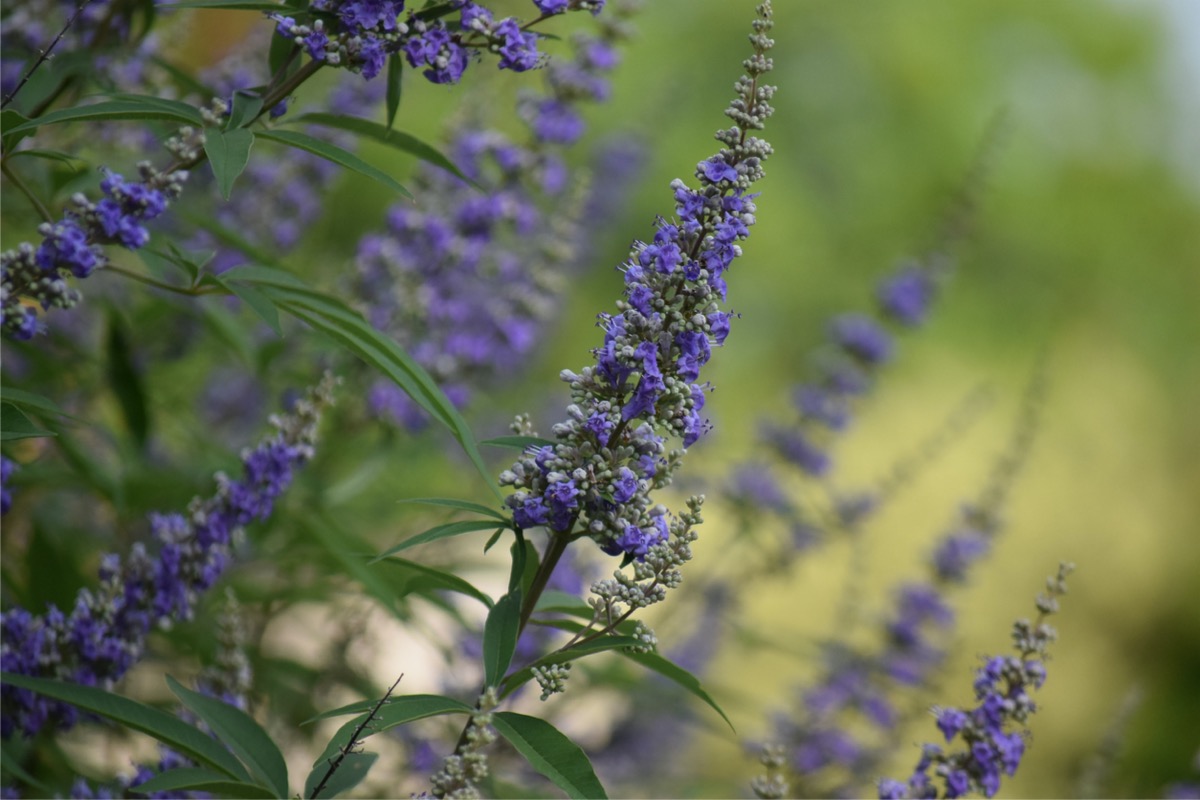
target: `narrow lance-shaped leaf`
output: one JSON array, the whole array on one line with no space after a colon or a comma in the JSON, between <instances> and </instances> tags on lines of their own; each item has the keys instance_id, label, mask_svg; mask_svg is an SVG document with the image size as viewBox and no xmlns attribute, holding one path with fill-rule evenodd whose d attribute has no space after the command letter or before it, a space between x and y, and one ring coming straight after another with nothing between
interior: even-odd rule
<instances>
[{"instance_id":1,"label":"narrow lance-shaped leaf","mask_svg":"<svg viewBox=\"0 0 1200 800\"><path fill-rule=\"evenodd\" d=\"M731 721L725 712L701 686L699 679L686 670L656 653L637 652L632 650L623 651L624 656L668 678L704 702L717 712L732 730L736 733Z\"/></svg>"},{"instance_id":2,"label":"narrow lance-shaped leaf","mask_svg":"<svg viewBox=\"0 0 1200 800\"><path fill-rule=\"evenodd\" d=\"M473 710L470 706L451 698L434 695L410 695L391 698L379 711L368 727L359 734L363 739L415 720L450 714L470 714ZM329 742L321 755L314 763L314 769L325 763L349 743L350 739L377 701L371 700L356 705L364 713L343 725ZM343 713L345 709L338 709L313 718L310 722Z\"/></svg>"},{"instance_id":3,"label":"narrow lance-shaped leaf","mask_svg":"<svg viewBox=\"0 0 1200 800\"><path fill-rule=\"evenodd\" d=\"M319 764L313 768L306 780L303 798L332 798L355 787L365 779L370 769L379 757L377 753L348 753L342 760L337 769L324 785L319 793L314 792L328 772L329 766Z\"/></svg>"},{"instance_id":4,"label":"narrow lance-shaped leaf","mask_svg":"<svg viewBox=\"0 0 1200 800\"><path fill-rule=\"evenodd\" d=\"M140 98L136 100L127 99L106 101L54 111L4 131L4 136L35 130L42 126L70 122L85 122L164 119L198 127L203 126L203 120L198 111L187 104L155 98Z\"/></svg>"},{"instance_id":5,"label":"narrow lance-shaped leaf","mask_svg":"<svg viewBox=\"0 0 1200 800\"><path fill-rule=\"evenodd\" d=\"M485 674L485 682L487 686L498 686L508 669L514 654L520 630L520 614L522 602L522 593L519 586L502 597L490 611L485 623L483 641L483 654Z\"/></svg>"},{"instance_id":6,"label":"narrow lance-shaped leaf","mask_svg":"<svg viewBox=\"0 0 1200 800\"><path fill-rule=\"evenodd\" d=\"M389 132L393 129L395 119L401 100L402 84L403 59L398 51L389 55L387 68L386 107L386 127Z\"/></svg>"},{"instance_id":7,"label":"narrow lance-shaped leaf","mask_svg":"<svg viewBox=\"0 0 1200 800\"><path fill-rule=\"evenodd\" d=\"M401 503L415 503L448 507L477 513L493 517L502 522L509 522L508 518L493 508L478 503L450 498L406 498L396 502Z\"/></svg>"},{"instance_id":8,"label":"narrow lance-shaped leaf","mask_svg":"<svg viewBox=\"0 0 1200 800\"><path fill-rule=\"evenodd\" d=\"M411 193L402 185L389 175L364 161L349 151L317 138L296 132L277 129L258 133L258 137L276 142L311 153L352 171L377 181L405 196L411 198Z\"/></svg>"},{"instance_id":9,"label":"narrow lance-shaped leaf","mask_svg":"<svg viewBox=\"0 0 1200 800\"><path fill-rule=\"evenodd\" d=\"M167 794L175 796L184 791L203 792L240 798L259 798L264 799L281 797L277 793L266 787L257 784L230 780L225 776L207 769L187 767L172 769L154 776L143 782L130 788L140 796L149 796L153 794Z\"/></svg>"},{"instance_id":10,"label":"narrow lance-shaped leaf","mask_svg":"<svg viewBox=\"0 0 1200 800\"><path fill-rule=\"evenodd\" d=\"M288 794L288 777L286 764L283 755L267 733L255 720L243 711L218 699L204 695L186 688L168 675L166 680L171 690L187 708L205 722L222 743L229 747L250 770L258 777L260 782L275 792L277 797L285 798Z\"/></svg>"},{"instance_id":11,"label":"narrow lance-shaped leaf","mask_svg":"<svg viewBox=\"0 0 1200 800\"><path fill-rule=\"evenodd\" d=\"M166 712L97 688L3 672L0 676L0 681L66 702L119 723L133 730L149 735L202 765L206 765L238 781L251 782L251 777L243 765L222 745L191 725Z\"/></svg>"},{"instance_id":12,"label":"narrow lance-shaped leaf","mask_svg":"<svg viewBox=\"0 0 1200 800\"><path fill-rule=\"evenodd\" d=\"M373 559L368 563L374 563L414 546L445 538L456 536L476 531L493 529L497 527L497 522L492 520L466 520L442 524L411 537L387 550Z\"/></svg>"},{"instance_id":13,"label":"narrow lance-shaped leaf","mask_svg":"<svg viewBox=\"0 0 1200 800\"><path fill-rule=\"evenodd\" d=\"M533 768L573 798L607 798L606 793L584 751L550 723L542 719L513 712L500 711L492 714L492 726L523 755Z\"/></svg>"}]
</instances>

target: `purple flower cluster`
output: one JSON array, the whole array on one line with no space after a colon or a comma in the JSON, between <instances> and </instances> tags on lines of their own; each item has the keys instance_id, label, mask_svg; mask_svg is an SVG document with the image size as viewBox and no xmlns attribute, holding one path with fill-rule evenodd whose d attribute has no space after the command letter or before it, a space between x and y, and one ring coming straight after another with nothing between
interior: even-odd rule
<instances>
[{"instance_id":1,"label":"purple flower cluster","mask_svg":"<svg viewBox=\"0 0 1200 800\"><path fill-rule=\"evenodd\" d=\"M1074 567L1065 563L1047 582L1048 591L1037 598L1038 618L1035 623L1020 619L1014 624L1013 637L1017 655L992 657L977 671L974 687L976 706L969 710L947 707L934 709L936 723L947 743L961 742L960 749L947 752L940 745L926 744L915 769L907 783L889 779L880 782L878 787L880 799L959 797L976 790L991 798L998 790L1003 776L1014 775L1026 750L1026 732L1015 727L1023 728L1037 708L1029 693L1042 686L1046 678L1045 663L1048 647L1056 638L1055 630L1044 621L1058 610L1058 598L1067 592L1066 578Z\"/></svg>"},{"instance_id":2,"label":"purple flower cluster","mask_svg":"<svg viewBox=\"0 0 1200 800\"><path fill-rule=\"evenodd\" d=\"M510 377L522 367L532 349L540 343L543 324L554 312L573 258L583 244L582 203L570 190L568 173L555 152L558 142L537 135L537 121L530 121L535 133L531 144L522 148L499 133L468 129L457 134L449 153L454 162L483 192L438 169L427 168L416 176L418 205L400 204L389 210L387 231L366 236L359 243L357 292L373 325L405 345L457 406L466 405L476 387ZM370 389L369 404L375 415L416 428L428 421L423 411L390 382L379 381ZM611 53L611 43L622 34L620 9L602 29L601 38L581 37L575 43L581 59L567 61L569 68L601 80L593 52L600 43ZM566 107L593 96L567 93L551 84L549 99ZM630 170L620 163L605 178L618 183ZM589 224L610 212L591 203ZM611 68L615 58L603 62Z\"/></svg>"},{"instance_id":3,"label":"purple flower cluster","mask_svg":"<svg viewBox=\"0 0 1200 800\"><path fill-rule=\"evenodd\" d=\"M100 187L106 197L94 203L80 193L73 196L72 206L59 222L42 224L38 230L43 239L37 248L25 243L0 255L0 326L8 336L20 340L31 339L39 326L37 311L21 301L26 297L40 304L44 312L52 307L70 308L80 300L79 292L67 285L66 275L84 279L107 262L101 245L116 244L131 250L143 247L149 241L149 234L142 223L156 218L179 193L188 173L181 171L166 173L156 171L147 161L138 165L141 181L131 182L114 172L106 172Z\"/></svg>"},{"instance_id":4,"label":"purple flower cluster","mask_svg":"<svg viewBox=\"0 0 1200 800\"><path fill-rule=\"evenodd\" d=\"M99 589L81 589L69 614L52 605L41 616L14 607L0 614L0 668L12 673L61 679L85 685L112 686L142 655L148 634L155 625L169 625L173 620L190 618L200 595L215 582L229 562L231 544L246 524L269 517L276 498L291 484L295 470L311 458L321 412L330 402L335 379L327 377L286 416L271 419L278 432L241 456L245 475L240 481L217 474L218 491L212 498L193 500L186 514L151 514L154 553L138 542L125 559L111 553L101 560ZM78 716L73 707L15 687L5 686L0 697L3 708L2 734L7 737L19 730L29 737L47 725L71 726Z\"/></svg>"},{"instance_id":5,"label":"purple flower cluster","mask_svg":"<svg viewBox=\"0 0 1200 800\"><path fill-rule=\"evenodd\" d=\"M768 102L774 90L758 81L769 69L769 7L762 6L751 38L755 51L737 85L738 96L726 113L736 124L716 136L725 147L695 169L701 188L692 190L680 180L672 181L676 217L660 220L651 243L636 242L624 266L625 294L616 313L599 315L605 342L593 352L596 362L579 373L565 370L561 378L570 385L572 400L566 421L554 426L555 445L533 448L500 476L500 483L516 489L505 501L521 527L545 526L557 534L579 529L596 540L606 552L642 559L651 547L666 540L670 525L665 507L651 504L650 491L668 484L683 452L666 453L668 436L681 438L685 448L695 443L707 425L701 414L708 385L699 383L700 370L729 332L729 314L719 308L728 293L724 277L754 221L755 205L747 190L762 174L761 162L772 152L768 144L749 132L761 129L772 110Z\"/></svg>"},{"instance_id":6,"label":"purple flower cluster","mask_svg":"<svg viewBox=\"0 0 1200 800\"><path fill-rule=\"evenodd\" d=\"M7 514L12 505L12 496L9 484L11 478L15 471L19 470L19 465L14 461L0 454L0 515Z\"/></svg>"},{"instance_id":7,"label":"purple flower cluster","mask_svg":"<svg viewBox=\"0 0 1200 800\"><path fill-rule=\"evenodd\" d=\"M541 65L537 35L528 31L515 16L497 20L491 10L471 0L458 0L453 4L460 12L458 23L452 26L440 18L433 18L419 11L405 11L405 0L312 0L311 9L324 15L308 23L298 22L295 18L273 15L277 33L301 46L312 59L360 73L368 81L380 73L389 55L402 52L409 63L434 84L453 84L460 81L470 61L469 52L485 50L498 56L498 68L521 72ZM571 1L551 4L562 7L543 16L581 7L597 11L604 3ZM326 17L331 15L336 21L334 30L326 26Z\"/></svg>"}]
</instances>

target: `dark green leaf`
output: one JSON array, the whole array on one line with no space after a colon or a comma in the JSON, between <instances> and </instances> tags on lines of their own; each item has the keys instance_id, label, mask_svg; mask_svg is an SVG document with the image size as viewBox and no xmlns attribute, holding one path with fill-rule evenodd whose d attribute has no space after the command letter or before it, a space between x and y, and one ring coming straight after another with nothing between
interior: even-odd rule
<instances>
[{"instance_id":1,"label":"dark green leaf","mask_svg":"<svg viewBox=\"0 0 1200 800\"><path fill-rule=\"evenodd\" d=\"M306 284L291 273L279 268L257 265L242 265L227 270L220 275L222 281L239 281L247 283L259 283L271 285L280 285L301 288L307 288Z\"/></svg>"},{"instance_id":2,"label":"dark green leaf","mask_svg":"<svg viewBox=\"0 0 1200 800\"><path fill-rule=\"evenodd\" d=\"M183 89L188 93L204 97L213 97L219 95L215 90L192 75L190 70L186 70L167 60L157 55L150 55L149 60L165 72Z\"/></svg>"},{"instance_id":3,"label":"dark green leaf","mask_svg":"<svg viewBox=\"0 0 1200 800\"><path fill-rule=\"evenodd\" d=\"M511 522L504 515L492 508L477 503L449 498L409 498L396 501L400 503L415 503L448 507L473 512L492 517L507 525Z\"/></svg>"},{"instance_id":4,"label":"dark green leaf","mask_svg":"<svg viewBox=\"0 0 1200 800\"><path fill-rule=\"evenodd\" d=\"M393 129L395 118L400 104L402 89L402 81L403 59L399 51L389 55L387 67L386 106L386 127L389 132Z\"/></svg>"},{"instance_id":5,"label":"dark green leaf","mask_svg":"<svg viewBox=\"0 0 1200 800\"><path fill-rule=\"evenodd\" d=\"M32 157L55 161L66 164L70 166L80 162L86 163L85 160L79 157L56 151L36 149L27 149L14 152L7 156L10 160L21 157Z\"/></svg>"},{"instance_id":6,"label":"dark green leaf","mask_svg":"<svg viewBox=\"0 0 1200 800\"><path fill-rule=\"evenodd\" d=\"M628 650L623 652L624 656L664 676L676 683L711 707L722 717L732 730L736 733L731 721L723 710L702 687L698 679L688 671L656 653L645 653Z\"/></svg>"},{"instance_id":7,"label":"dark green leaf","mask_svg":"<svg viewBox=\"0 0 1200 800\"><path fill-rule=\"evenodd\" d=\"M480 444L522 450L532 447L554 446L556 442L543 438L531 436L518 436L515 435L498 437L481 441Z\"/></svg>"},{"instance_id":8,"label":"dark green leaf","mask_svg":"<svg viewBox=\"0 0 1200 800\"><path fill-rule=\"evenodd\" d=\"M12 109L7 109L0 112L0 140L7 155L23 139L32 134L32 130L27 130L20 134L13 133L13 129L20 127L29 122L28 118L17 111Z\"/></svg>"},{"instance_id":9,"label":"dark green leaf","mask_svg":"<svg viewBox=\"0 0 1200 800\"><path fill-rule=\"evenodd\" d=\"M219 190L226 201L230 199L232 187L237 177L243 172L249 161L249 155L255 138L252 132L243 128L221 131L210 127L206 132L204 148L217 180Z\"/></svg>"},{"instance_id":10,"label":"dark green leaf","mask_svg":"<svg viewBox=\"0 0 1200 800\"><path fill-rule=\"evenodd\" d=\"M247 127L256 119L262 110L263 106L263 99L262 95L242 90L234 91L230 114L225 126L226 131Z\"/></svg>"},{"instance_id":11,"label":"dark green leaf","mask_svg":"<svg viewBox=\"0 0 1200 800\"><path fill-rule=\"evenodd\" d=\"M54 793L47 785L38 780L21 766L24 754L25 745L29 745L29 740L1 739L0 744L0 766L8 776L15 777L28 786L38 790L44 797L49 797Z\"/></svg>"},{"instance_id":12,"label":"dark green leaf","mask_svg":"<svg viewBox=\"0 0 1200 800\"><path fill-rule=\"evenodd\" d=\"M392 177L367 163L351 152L323 140L293 131L272 130L259 133L259 138L275 141L300 150L311 153L352 171L377 181L410 199L412 194Z\"/></svg>"},{"instance_id":13,"label":"dark green leaf","mask_svg":"<svg viewBox=\"0 0 1200 800\"><path fill-rule=\"evenodd\" d=\"M372 559L370 563L374 563L414 546L475 531L494 529L498 524L492 520L466 520L442 524L409 538Z\"/></svg>"},{"instance_id":14,"label":"dark green leaf","mask_svg":"<svg viewBox=\"0 0 1200 800\"><path fill-rule=\"evenodd\" d=\"M389 584L400 597L416 592L423 592L429 590L443 590L456 592L477 599L490 608L494 604L491 598L464 579L452 574L425 565L399 558L391 557L377 563L376 567L389 573Z\"/></svg>"},{"instance_id":15,"label":"dark green leaf","mask_svg":"<svg viewBox=\"0 0 1200 800\"><path fill-rule=\"evenodd\" d=\"M204 721L221 742L228 746L262 783L275 792L277 797L284 798L288 797L288 779L286 763L282 754L265 730L248 714L234 706L186 688L168 675L166 680L171 690L187 708Z\"/></svg>"},{"instance_id":16,"label":"dark green leaf","mask_svg":"<svg viewBox=\"0 0 1200 800\"><path fill-rule=\"evenodd\" d=\"M265 264L274 264L274 256L227 227L213 220L210 215L196 214L178 210L173 207L172 213L189 224L197 227L212 235L219 244L239 251L255 261Z\"/></svg>"},{"instance_id":17,"label":"dark green leaf","mask_svg":"<svg viewBox=\"0 0 1200 800\"><path fill-rule=\"evenodd\" d=\"M235 294L245 302L272 330L277 336L282 337L282 331L277 309L267 296L254 287L235 281L225 280L224 284Z\"/></svg>"},{"instance_id":18,"label":"dark green leaf","mask_svg":"<svg viewBox=\"0 0 1200 800\"><path fill-rule=\"evenodd\" d=\"M236 780L250 782L250 776L240 762L222 745L197 729L171 714L97 688L3 672L0 676L0 681L69 703L124 725L129 728L149 735L202 765L207 765Z\"/></svg>"},{"instance_id":19,"label":"dark green leaf","mask_svg":"<svg viewBox=\"0 0 1200 800\"><path fill-rule=\"evenodd\" d=\"M499 711L493 714L493 727L523 755L533 768L573 798L607 798L606 793L584 751L547 721L534 717L512 712Z\"/></svg>"},{"instance_id":20,"label":"dark green leaf","mask_svg":"<svg viewBox=\"0 0 1200 800\"><path fill-rule=\"evenodd\" d=\"M297 70L300 65L300 47L293 41L281 36L272 36L268 57L268 63L273 85L277 85Z\"/></svg>"},{"instance_id":21,"label":"dark green leaf","mask_svg":"<svg viewBox=\"0 0 1200 800\"><path fill-rule=\"evenodd\" d=\"M357 786L366 776L378 757L378 753L349 753L342 759L337 769L324 785L319 793L313 793L329 771L329 765L320 765L314 768L306 780L304 798L332 798Z\"/></svg>"},{"instance_id":22,"label":"dark green leaf","mask_svg":"<svg viewBox=\"0 0 1200 800\"><path fill-rule=\"evenodd\" d=\"M642 641L632 636L610 634L602 637L577 644L565 650L553 652L536 660L533 664L509 675L504 681L500 697L505 697L533 678L532 667L571 662L594 653L615 650L625 650L632 647L642 645ZM583 627L578 625L559 620L547 620L533 623L573 631Z\"/></svg>"},{"instance_id":23,"label":"dark green leaf","mask_svg":"<svg viewBox=\"0 0 1200 800\"><path fill-rule=\"evenodd\" d=\"M195 108L183 103L155 98L138 98L106 101L54 111L5 131L6 135L35 130L41 126L69 122L164 119L198 127L203 125L203 119Z\"/></svg>"},{"instance_id":24,"label":"dark green leaf","mask_svg":"<svg viewBox=\"0 0 1200 800\"><path fill-rule=\"evenodd\" d=\"M490 536L484 547L484 553L487 553L496 543L502 535L506 528L499 528Z\"/></svg>"},{"instance_id":25,"label":"dark green leaf","mask_svg":"<svg viewBox=\"0 0 1200 800\"><path fill-rule=\"evenodd\" d=\"M285 8L283 4L266 0L179 0L175 2L157 4L158 9L163 10L197 8L230 10L279 11Z\"/></svg>"},{"instance_id":26,"label":"dark green leaf","mask_svg":"<svg viewBox=\"0 0 1200 800\"><path fill-rule=\"evenodd\" d=\"M139 448L144 448L149 434L150 420L142 376L134 364L132 346L124 325L116 313L109 315L107 350L107 368L109 385L118 400L126 424L134 441Z\"/></svg>"},{"instance_id":27,"label":"dark green leaf","mask_svg":"<svg viewBox=\"0 0 1200 800\"><path fill-rule=\"evenodd\" d=\"M399 131L369 120L343 115L321 112L314 112L301 115L288 121L295 124L311 124L335 128L360 135L412 155L451 173L462 180L478 188L477 184L465 175L447 158L435 148L409 134Z\"/></svg>"},{"instance_id":28,"label":"dark green leaf","mask_svg":"<svg viewBox=\"0 0 1200 800\"><path fill-rule=\"evenodd\" d=\"M78 420L78 418L65 412L50 399L40 395L11 387L1 387L0 392L0 397L4 402L33 409L61 417Z\"/></svg>"},{"instance_id":29,"label":"dark green leaf","mask_svg":"<svg viewBox=\"0 0 1200 800\"><path fill-rule=\"evenodd\" d=\"M250 366L254 365L254 352L252 343L246 330L224 306L209 299L197 305L202 319L212 333L234 352L245 365Z\"/></svg>"},{"instance_id":30,"label":"dark green leaf","mask_svg":"<svg viewBox=\"0 0 1200 800\"><path fill-rule=\"evenodd\" d=\"M535 603L535 611L568 613L590 621L593 616L593 608L577 596L554 590L545 590Z\"/></svg>"},{"instance_id":31,"label":"dark green leaf","mask_svg":"<svg viewBox=\"0 0 1200 800\"><path fill-rule=\"evenodd\" d=\"M469 714L474 710L469 706L454 699L435 695L410 695L391 698L379 711L366 729L359 734L362 739L415 720L441 715L461 713ZM336 757L337 753L348 744L351 737L364 720L377 701L364 701L362 710L360 716L344 724L333 737L321 755L314 764L314 768L328 763L328 759ZM345 711L339 709L314 718L311 722L325 717L343 715Z\"/></svg>"},{"instance_id":32,"label":"dark green leaf","mask_svg":"<svg viewBox=\"0 0 1200 800\"><path fill-rule=\"evenodd\" d=\"M207 792L239 798L275 798L280 797L268 788L257 784L229 780L222 774L205 769L188 767L172 769L156 775L141 783L131 787L138 795L163 794L177 794L183 791Z\"/></svg>"},{"instance_id":33,"label":"dark green leaf","mask_svg":"<svg viewBox=\"0 0 1200 800\"><path fill-rule=\"evenodd\" d=\"M539 555L536 547L533 542L526 540L519 530L510 551L513 559L510 575L509 591L518 588L527 593L531 586L539 567Z\"/></svg>"},{"instance_id":34,"label":"dark green leaf","mask_svg":"<svg viewBox=\"0 0 1200 800\"><path fill-rule=\"evenodd\" d=\"M485 685L497 687L507 671L514 653L520 630L520 616L522 601L522 593L519 588L504 595L490 611L485 623L483 641L483 654L485 674Z\"/></svg>"}]
</instances>

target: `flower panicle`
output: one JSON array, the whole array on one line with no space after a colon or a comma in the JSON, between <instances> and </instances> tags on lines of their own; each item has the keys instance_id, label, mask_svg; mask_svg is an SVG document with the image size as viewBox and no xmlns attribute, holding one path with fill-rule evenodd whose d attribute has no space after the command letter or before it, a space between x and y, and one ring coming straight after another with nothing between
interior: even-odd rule
<instances>
[{"instance_id":1,"label":"flower panicle","mask_svg":"<svg viewBox=\"0 0 1200 800\"><path fill-rule=\"evenodd\" d=\"M727 112L735 126L716 133L722 149L695 168L700 187L694 190L678 179L671 183L676 213L670 220L660 217L651 242L635 242L623 270L626 289L614 312L599 315L605 343L592 351L596 362L579 373L564 369L560 377L570 385L572 403L567 409L568 419L554 426L555 445L531 449L499 477L502 484L516 489L506 501L522 529L543 526L564 535L577 526L609 553L644 560L652 547L669 541L671 523L667 509L650 501L651 492L668 484L685 450L668 450L668 438L679 438L686 449L696 442L709 426L701 414L709 387L698 378L702 368L729 333L730 314L720 308L728 293L724 277L755 221L755 196L746 192L762 175L762 162L771 154L771 145L754 135L773 111L769 103L775 88L760 81L769 68L771 4L760 5L751 38L753 51Z\"/></svg>"},{"instance_id":2,"label":"flower panicle","mask_svg":"<svg viewBox=\"0 0 1200 800\"><path fill-rule=\"evenodd\" d=\"M239 481L217 473L218 491L208 499L194 498L186 514L151 514L150 521L156 546L154 553L139 541L125 558L110 553L101 560L99 588L81 590L68 614L52 605L40 616L16 606L0 614L0 669L18 674L56 678L84 685L110 687L142 656L148 634L155 626L168 627L174 621L190 618L201 595L215 583L230 561L232 545L246 524L269 517L275 501L292 483L296 470L312 457L322 411L331 404L336 378L329 374L286 414L270 418L276 432L242 454L243 476ZM48 724L69 727L78 718L74 707L7 685L0 696L3 707L3 737L19 731L31 736Z\"/></svg>"},{"instance_id":3,"label":"flower panicle","mask_svg":"<svg viewBox=\"0 0 1200 800\"><path fill-rule=\"evenodd\" d=\"M946 751L941 745L925 744L913 774L906 783L890 779L879 781L878 796L882 799L939 797L956 798L971 792L980 792L990 799L998 790L1003 776L1015 775L1026 749L1027 724L1037 708L1030 694L1045 683L1049 645L1055 641L1058 633L1045 621L1059 610L1059 598L1067 593L1066 580L1075 565L1063 562L1055 575L1047 579L1046 591L1038 595L1035 604L1039 614L1034 622L1023 618L1014 623L1012 635L1016 655L990 657L977 672L973 687L977 703L974 708L935 707L933 711L937 726L948 744L959 741L959 749Z\"/></svg>"}]
</instances>

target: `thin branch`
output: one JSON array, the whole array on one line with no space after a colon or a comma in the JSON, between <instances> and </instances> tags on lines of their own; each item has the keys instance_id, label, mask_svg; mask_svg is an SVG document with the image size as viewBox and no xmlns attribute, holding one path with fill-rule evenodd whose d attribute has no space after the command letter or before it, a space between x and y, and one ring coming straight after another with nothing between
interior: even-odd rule
<instances>
[{"instance_id":1,"label":"thin branch","mask_svg":"<svg viewBox=\"0 0 1200 800\"><path fill-rule=\"evenodd\" d=\"M31 77L50 57L53 50L82 13L91 0L82 0L75 11L49 45L41 51L39 58L33 63L25 73L16 87L0 103L0 109L6 107L16 96Z\"/></svg>"},{"instance_id":2,"label":"thin branch","mask_svg":"<svg viewBox=\"0 0 1200 800\"><path fill-rule=\"evenodd\" d=\"M328 782L340 767L347 755L351 753L358 744L360 735L374 719L379 710L388 700L404 676L402 673L380 700L375 705L365 719L354 731L347 742L341 749L337 759L333 761L322 779L309 796L310 798L317 798Z\"/></svg>"}]
</instances>

